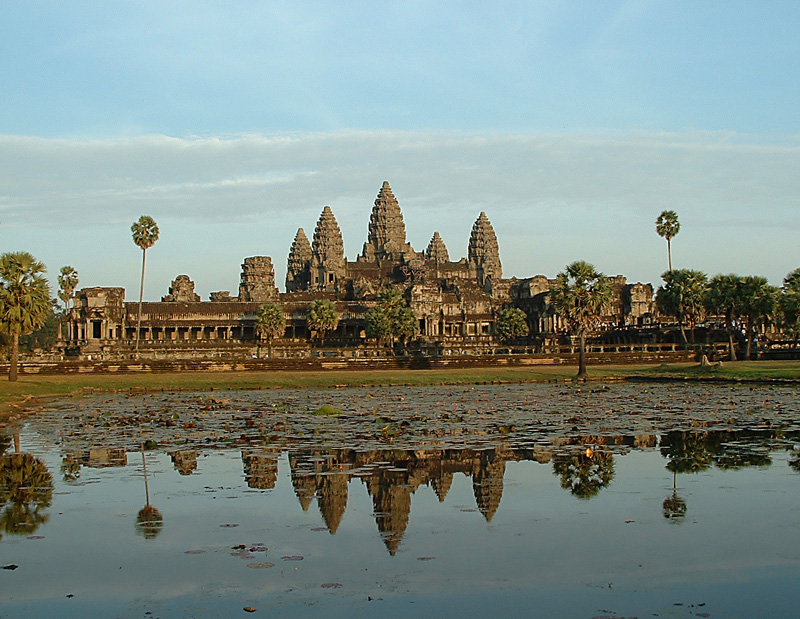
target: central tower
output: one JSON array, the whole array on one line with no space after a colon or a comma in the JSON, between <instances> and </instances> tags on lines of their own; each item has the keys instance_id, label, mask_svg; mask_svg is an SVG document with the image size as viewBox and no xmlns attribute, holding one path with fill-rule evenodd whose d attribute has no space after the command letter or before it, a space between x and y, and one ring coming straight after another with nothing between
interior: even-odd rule
<instances>
[{"instance_id":1,"label":"central tower","mask_svg":"<svg viewBox=\"0 0 800 619\"><path fill-rule=\"evenodd\" d=\"M410 244L406 242L406 231L401 210L388 182L384 181L375 202L371 213L367 241L364 245L360 260L374 262L380 260L398 260L405 254L415 253Z\"/></svg>"}]
</instances>

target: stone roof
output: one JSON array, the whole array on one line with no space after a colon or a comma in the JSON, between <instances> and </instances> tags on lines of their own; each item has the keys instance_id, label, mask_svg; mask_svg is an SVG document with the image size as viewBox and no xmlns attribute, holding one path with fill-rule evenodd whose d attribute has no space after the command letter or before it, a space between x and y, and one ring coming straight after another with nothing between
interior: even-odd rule
<instances>
[{"instance_id":1,"label":"stone roof","mask_svg":"<svg viewBox=\"0 0 800 619\"><path fill-rule=\"evenodd\" d=\"M325 206L316 225L313 237L312 254L315 261L319 264L323 264L335 268L343 268L345 263L343 240L341 231L330 206Z\"/></svg>"},{"instance_id":2,"label":"stone roof","mask_svg":"<svg viewBox=\"0 0 800 619\"><path fill-rule=\"evenodd\" d=\"M495 232L485 212L481 212L474 224L471 232L468 249L468 261L483 270L484 278L489 277L499 280L502 276L502 269L499 254L499 248Z\"/></svg>"},{"instance_id":3,"label":"stone roof","mask_svg":"<svg viewBox=\"0 0 800 619\"><path fill-rule=\"evenodd\" d=\"M412 248L406 241L406 231L401 210L388 182L384 181L376 199L371 213L367 241L364 246L362 254L366 260L397 258L403 253L413 252Z\"/></svg>"},{"instance_id":4,"label":"stone roof","mask_svg":"<svg viewBox=\"0 0 800 619\"><path fill-rule=\"evenodd\" d=\"M449 262L449 255L445 245L438 231L435 231L425 253L426 258L439 262Z\"/></svg>"}]
</instances>

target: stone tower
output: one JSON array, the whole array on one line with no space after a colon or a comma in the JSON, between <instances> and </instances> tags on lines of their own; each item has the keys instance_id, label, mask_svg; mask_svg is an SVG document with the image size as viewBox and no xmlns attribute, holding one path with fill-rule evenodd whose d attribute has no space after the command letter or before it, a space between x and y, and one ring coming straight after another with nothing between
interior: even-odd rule
<instances>
[{"instance_id":1,"label":"stone tower","mask_svg":"<svg viewBox=\"0 0 800 619\"><path fill-rule=\"evenodd\" d=\"M449 262L449 254L443 241L438 232L434 232L433 236L428 246L425 254L426 258L440 263Z\"/></svg>"},{"instance_id":2,"label":"stone tower","mask_svg":"<svg viewBox=\"0 0 800 619\"><path fill-rule=\"evenodd\" d=\"M304 232L303 228L299 228L291 247L287 262L286 285L286 292L292 292L306 290L309 286L311 274L310 270L312 258L312 251L311 246Z\"/></svg>"},{"instance_id":3,"label":"stone tower","mask_svg":"<svg viewBox=\"0 0 800 619\"><path fill-rule=\"evenodd\" d=\"M413 248L406 241L406 231L401 210L388 182L384 181L372 209L368 231L368 239L363 248L361 259L367 261L373 262L377 260L399 260L403 254L413 254Z\"/></svg>"},{"instance_id":4,"label":"stone tower","mask_svg":"<svg viewBox=\"0 0 800 619\"><path fill-rule=\"evenodd\" d=\"M239 300L245 302L257 302L261 303L279 300L279 293L275 286L273 265L270 257L264 256L245 257L242 267L239 290Z\"/></svg>"},{"instance_id":5,"label":"stone tower","mask_svg":"<svg viewBox=\"0 0 800 619\"><path fill-rule=\"evenodd\" d=\"M471 267L476 270L476 277L481 285L485 285L488 279L497 280L502 279L502 270L497 239L492 226L484 211L481 213L473 225L468 246L468 261Z\"/></svg>"},{"instance_id":6,"label":"stone tower","mask_svg":"<svg viewBox=\"0 0 800 619\"><path fill-rule=\"evenodd\" d=\"M311 275L311 287L320 290L333 290L337 288L337 281L345 279L346 263L344 252L342 235L338 224L330 207L325 206L316 226L313 237L312 248Z\"/></svg>"},{"instance_id":7,"label":"stone tower","mask_svg":"<svg viewBox=\"0 0 800 619\"><path fill-rule=\"evenodd\" d=\"M176 302L187 303L200 302L200 296L195 293L195 283L190 279L188 275L178 275L170 286L168 295L162 297L162 302Z\"/></svg>"}]
</instances>

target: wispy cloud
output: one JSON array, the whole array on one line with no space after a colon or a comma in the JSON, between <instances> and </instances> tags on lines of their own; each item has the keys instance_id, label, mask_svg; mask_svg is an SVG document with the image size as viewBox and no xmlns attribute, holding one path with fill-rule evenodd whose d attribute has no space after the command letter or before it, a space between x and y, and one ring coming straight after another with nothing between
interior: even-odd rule
<instances>
[{"instance_id":1,"label":"wispy cloud","mask_svg":"<svg viewBox=\"0 0 800 619\"><path fill-rule=\"evenodd\" d=\"M794 239L800 227L800 210L795 207L800 191L800 146L768 143L756 137L717 133L664 133L515 135L441 132L352 131L333 133L176 138L158 135L126 139L83 140L49 139L12 135L0 136L0 215L4 234L35 238L30 231L67 230L66 238L79 238L94 226L111 224L126 231L131 221L145 212L164 222L161 245L174 243L176 229L193 236L194 245L222 249L214 238L241 237L245 251L249 240L261 229L259 252L272 255L281 279L285 255L297 226L311 232L323 205L331 205L342 228L348 257L354 259L365 239L369 210L382 180L390 180L403 209L410 241L423 250L435 229L441 233L453 257L464 255L470 227L480 211L486 211L497 230L506 273L519 276L554 272L576 257L592 260L604 271L624 273L635 279L655 280L663 268L662 247L652 228L657 214L665 208L677 209L684 227L674 246L678 262L711 271L751 271L778 278L800 263ZM89 268L102 282L112 282L114 275L95 265ZM192 259L186 269L201 274L209 267ZM56 248L29 248L35 253L53 252ZM70 248L79 255L87 249L78 243Z\"/></svg>"}]
</instances>

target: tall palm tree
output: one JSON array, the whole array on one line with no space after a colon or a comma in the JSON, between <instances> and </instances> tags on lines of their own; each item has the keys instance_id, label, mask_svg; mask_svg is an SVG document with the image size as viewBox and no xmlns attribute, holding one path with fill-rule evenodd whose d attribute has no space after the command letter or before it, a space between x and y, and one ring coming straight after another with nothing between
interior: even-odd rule
<instances>
[{"instance_id":1,"label":"tall palm tree","mask_svg":"<svg viewBox=\"0 0 800 619\"><path fill-rule=\"evenodd\" d=\"M571 331L578 334L580 341L578 379L586 378L585 338L600 321L610 302L611 288L607 278L590 263L583 261L576 261L567 266L565 270L557 275L556 284L551 293L551 303L557 312L565 321Z\"/></svg>"},{"instance_id":2,"label":"tall palm tree","mask_svg":"<svg viewBox=\"0 0 800 619\"><path fill-rule=\"evenodd\" d=\"M73 301L74 308L74 292L79 282L78 273L72 266L67 265L62 267L58 276L59 290L58 296L64 304L65 315L68 311L70 301ZM67 339L70 340L71 324L68 318L68 334Z\"/></svg>"},{"instance_id":3,"label":"tall palm tree","mask_svg":"<svg viewBox=\"0 0 800 619\"><path fill-rule=\"evenodd\" d=\"M284 335L286 328L286 324L284 312L281 305L274 303L266 303L261 306L256 314L255 330L258 343L262 337L266 339L268 343L268 353L271 357L271 343L275 339Z\"/></svg>"},{"instance_id":4,"label":"tall palm tree","mask_svg":"<svg viewBox=\"0 0 800 619\"><path fill-rule=\"evenodd\" d=\"M12 336L12 347L9 374L9 381L16 381L18 374L19 342L20 335L26 335L43 326L51 309L51 302L49 285L43 274L46 270L44 263L37 261L29 252L13 252L0 255L0 322Z\"/></svg>"},{"instance_id":5,"label":"tall palm tree","mask_svg":"<svg viewBox=\"0 0 800 619\"><path fill-rule=\"evenodd\" d=\"M664 210L659 216L656 221L656 231L658 235L667 240L668 252L668 269L672 271L671 250L671 239L675 237L680 230L680 224L678 220L678 216L676 212L671 210Z\"/></svg>"},{"instance_id":6,"label":"tall palm tree","mask_svg":"<svg viewBox=\"0 0 800 619\"><path fill-rule=\"evenodd\" d=\"M151 217L142 215L131 227L132 235L134 243L142 249L142 265L140 291L137 322L135 352L138 357L140 334L140 330L142 309L143 293L145 274L145 266L146 250L154 245L159 236L159 230L155 220Z\"/></svg>"}]
</instances>

